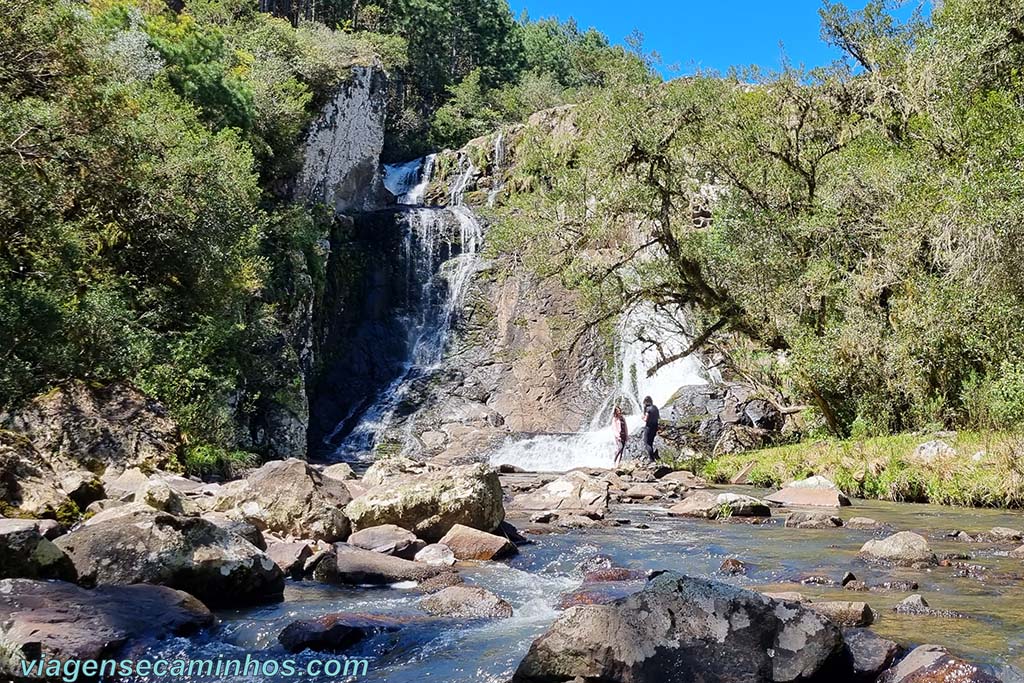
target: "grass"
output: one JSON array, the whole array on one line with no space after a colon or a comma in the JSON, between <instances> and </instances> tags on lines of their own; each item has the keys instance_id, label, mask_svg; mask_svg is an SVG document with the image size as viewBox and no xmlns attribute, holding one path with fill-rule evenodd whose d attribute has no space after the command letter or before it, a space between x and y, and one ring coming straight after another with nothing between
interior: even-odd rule
<instances>
[{"instance_id":1,"label":"grass","mask_svg":"<svg viewBox=\"0 0 1024 683\"><path fill-rule=\"evenodd\" d=\"M704 462L700 468L703 477L718 483L727 483L748 464L755 463L748 477L749 484L767 488L779 487L790 481L813 475L822 475L834 481L847 494L855 497L902 502L925 502L972 507L1024 508L1024 434L959 432L955 436L938 436L955 449L956 454L925 461L914 455L918 445L938 437L932 435L904 434L856 440L820 440L719 457Z\"/></svg>"}]
</instances>

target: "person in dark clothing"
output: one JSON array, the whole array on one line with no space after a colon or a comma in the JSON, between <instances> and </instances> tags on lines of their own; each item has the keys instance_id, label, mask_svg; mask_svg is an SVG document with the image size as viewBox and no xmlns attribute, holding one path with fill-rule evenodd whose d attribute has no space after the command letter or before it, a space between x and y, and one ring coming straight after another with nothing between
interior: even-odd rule
<instances>
[{"instance_id":1,"label":"person in dark clothing","mask_svg":"<svg viewBox=\"0 0 1024 683\"><path fill-rule=\"evenodd\" d=\"M654 404L652 398L649 396L644 398L643 403L645 423L643 434L643 439L645 451L648 457L653 461L658 460L659 454L654 448L654 441L659 429L660 413L658 409Z\"/></svg>"}]
</instances>

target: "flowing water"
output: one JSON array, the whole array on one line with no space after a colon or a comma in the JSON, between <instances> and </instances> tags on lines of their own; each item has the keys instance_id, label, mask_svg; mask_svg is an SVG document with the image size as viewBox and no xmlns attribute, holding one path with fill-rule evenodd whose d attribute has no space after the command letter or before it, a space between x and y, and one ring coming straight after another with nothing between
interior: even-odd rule
<instances>
[{"instance_id":1,"label":"flowing water","mask_svg":"<svg viewBox=\"0 0 1024 683\"><path fill-rule=\"evenodd\" d=\"M581 467L611 467L613 463L615 436L611 421L612 408L617 405L623 410L630 433L643 424L641 403L644 397L650 396L656 405L664 407L681 386L706 384L709 378L717 378L706 370L696 356L690 355L666 362L684 353L690 341L682 331L686 318L682 311L663 312L648 305L640 305L623 316L617 335L618 384L594 413L586 429L577 434L554 434L510 439L490 456L492 465L511 465L531 472L562 472Z\"/></svg>"},{"instance_id":2,"label":"flowing water","mask_svg":"<svg viewBox=\"0 0 1024 683\"><path fill-rule=\"evenodd\" d=\"M401 322L406 334L406 358L392 381L368 407L360 406L357 413L345 416L327 440L333 443L337 437L343 437L333 456L337 459L362 460L371 458L376 439L389 425L394 413L413 381L438 367L443 359L452 327L473 276L480 265L480 252L483 245L483 229L475 214L463 204L462 196L474 171L467 158L452 190L449 207L425 207L422 202L433 172L435 157L431 155L419 160L385 167L385 187L395 196L398 203L404 206L402 261L406 266L405 278L408 291L407 300L414 303L402 317Z\"/></svg>"},{"instance_id":3,"label":"flowing water","mask_svg":"<svg viewBox=\"0 0 1024 683\"><path fill-rule=\"evenodd\" d=\"M729 582L747 588L799 591L811 599L866 600L879 614L873 630L907 645L937 643L998 672L1005 681L1019 683L1024 665L1024 561L1007 557L1005 548L951 541L944 536L955 528L979 533L995 526L1024 527L1024 519L1019 513L862 501L855 501L855 507L843 509L842 517L870 516L892 527L887 531L786 529L778 518L764 525L670 518L660 509L632 505L614 510L611 517L632 520L628 526L538 536L508 563L463 564L459 568L467 582L491 590L514 605L513 618L495 621L427 619L415 606L421 595L412 588L340 588L300 582L288 583L285 603L219 613L220 625L199 640L175 639L158 645L159 655L190 658L286 657L277 640L278 633L293 620L340 612L371 613L410 617L409 625L396 633L378 635L346 652L346 656L371 658L369 674L357 680L393 683L420 683L433 680L454 683L506 682L532 642L556 619L560 597L582 585L581 563L599 554L610 558L614 565L643 570L667 569ZM912 529L927 535L936 553L971 553L970 563L984 568L983 578L958 577L956 568L937 568L927 571L870 566L856 557L864 541L889 533L893 529ZM932 607L964 613L963 619L897 615L890 609L908 593L850 592L839 588L798 584L798 580L815 574L838 581L847 570L871 584L897 580L914 580ZM717 570L724 559L741 558L750 568L746 576L724 577ZM279 678L224 678L224 681L275 681ZM616 586L625 593L640 589L641 583ZM325 655L299 654L299 661ZM328 681L327 677L290 680Z\"/></svg>"}]
</instances>

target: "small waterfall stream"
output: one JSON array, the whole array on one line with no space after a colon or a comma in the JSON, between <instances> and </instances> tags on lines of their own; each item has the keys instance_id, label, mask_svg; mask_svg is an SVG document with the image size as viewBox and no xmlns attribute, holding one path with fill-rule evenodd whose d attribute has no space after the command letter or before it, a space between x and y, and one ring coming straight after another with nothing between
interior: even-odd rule
<instances>
[{"instance_id":1,"label":"small waterfall stream","mask_svg":"<svg viewBox=\"0 0 1024 683\"><path fill-rule=\"evenodd\" d=\"M682 353L689 344L689 339L680 332L678 321L684 314L680 310L670 315L647 305L639 305L625 315L619 325L617 354L619 383L593 415L587 429L577 434L551 434L522 439L511 438L489 458L492 465L510 465L534 472L561 472L580 467L610 468L613 464L615 436L611 424L612 409L616 404L624 411L630 434L643 424L641 402L649 395L657 406L664 406L681 386L707 384L710 375L698 359L692 355L665 364L661 361Z\"/></svg>"},{"instance_id":2,"label":"small waterfall stream","mask_svg":"<svg viewBox=\"0 0 1024 683\"><path fill-rule=\"evenodd\" d=\"M372 452L379 436L390 424L396 410L414 380L437 368L443 360L451 330L473 276L480 264L479 253L483 245L483 229L476 216L463 202L463 195L475 171L468 159L462 160L463 166L452 188L449 207L424 207L424 196L434 168L435 156L431 155L411 162L386 166L384 184L402 207L405 230L402 247L408 301L414 302L402 316L402 327L406 332L406 359L393 381L380 392L372 403L346 416L328 440L339 443L333 455L339 459L372 459Z\"/></svg>"}]
</instances>

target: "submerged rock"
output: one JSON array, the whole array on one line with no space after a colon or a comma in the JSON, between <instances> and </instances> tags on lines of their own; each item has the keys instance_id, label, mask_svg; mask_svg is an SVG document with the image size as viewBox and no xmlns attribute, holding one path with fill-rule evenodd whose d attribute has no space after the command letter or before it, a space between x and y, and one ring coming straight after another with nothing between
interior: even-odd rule
<instances>
[{"instance_id":1,"label":"submerged rock","mask_svg":"<svg viewBox=\"0 0 1024 683\"><path fill-rule=\"evenodd\" d=\"M609 484L606 479L593 477L582 471L572 471L532 492L519 495L514 498L511 507L516 510L527 511L557 511L566 515L602 516L607 513L609 500Z\"/></svg>"},{"instance_id":2,"label":"submerged rock","mask_svg":"<svg viewBox=\"0 0 1024 683\"><path fill-rule=\"evenodd\" d=\"M278 641L288 653L297 653L307 650L336 653L341 652L362 641L380 633L399 631L406 624L401 619L386 616L362 614L331 614L312 619L303 619L292 622L282 630L278 636Z\"/></svg>"},{"instance_id":3,"label":"submerged rock","mask_svg":"<svg viewBox=\"0 0 1024 683\"><path fill-rule=\"evenodd\" d=\"M841 518L827 513L813 512L794 512L787 516L785 522L786 527L802 529L830 529L844 526Z\"/></svg>"},{"instance_id":4,"label":"submerged rock","mask_svg":"<svg viewBox=\"0 0 1024 683\"><path fill-rule=\"evenodd\" d=\"M998 678L961 659L950 654L945 648L935 645L922 645L913 650L895 666L885 671L878 680L879 683L939 683L943 682L968 683L1000 683Z\"/></svg>"},{"instance_id":5,"label":"submerged rock","mask_svg":"<svg viewBox=\"0 0 1024 683\"><path fill-rule=\"evenodd\" d=\"M769 507L764 501L748 496L731 493L721 493L698 491L680 503L668 509L669 516L681 516L714 519L726 517L767 517L772 516Z\"/></svg>"},{"instance_id":6,"label":"submerged rock","mask_svg":"<svg viewBox=\"0 0 1024 683\"><path fill-rule=\"evenodd\" d=\"M76 580L77 574L74 565L68 556L49 540L42 535L36 522L22 519L0 519L0 577L11 578Z\"/></svg>"},{"instance_id":7,"label":"submerged rock","mask_svg":"<svg viewBox=\"0 0 1024 683\"><path fill-rule=\"evenodd\" d=\"M439 543L451 549L456 559L461 560L477 560L484 561L501 559L518 553L516 546L505 537L487 533L461 525L454 525Z\"/></svg>"},{"instance_id":8,"label":"submerged rock","mask_svg":"<svg viewBox=\"0 0 1024 683\"><path fill-rule=\"evenodd\" d=\"M0 652L0 674L17 677L23 676L22 661L53 660L99 660L112 656L128 642L174 635L186 635L213 623L213 616L203 604L189 594L164 587L147 585L103 586L90 591L64 582L7 579L0 582L0 637L5 645ZM30 680L53 680L42 672L38 675L29 675Z\"/></svg>"},{"instance_id":9,"label":"submerged rock","mask_svg":"<svg viewBox=\"0 0 1024 683\"><path fill-rule=\"evenodd\" d=\"M503 493L497 473L485 465L478 464L468 466L452 467L442 471L426 472L417 476L398 476L389 478L349 504L345 509L356 531L384 524L393 524L406 529L428 542L440 540L456 523L487 532L494 532L504 519Z\"/></svg>"},{"instance_id":10,"label":"submerged rock","mask_svg":"<svg viewBox=\"0 0 1024 683\"><path fill-rule=\"evenodd\" d=\"M422 581L442 573L442 568L403 559L367 550L343 543L334 544L331 551L317 563L312 575L316 580L327 583L358 585L383 585L407 581Z\"/></svg>"},{"instance_id":11,"label":"submerged rock","mask_svg":"<svg viewBox=\"0 0 1024 683\"><path fill-rule=\"evenodd\" d=\"M283 574L276 564L256 546L202 518L175 516L157 511L135 508L134 513L89 524L58 539L56 543L73 561L81 583L86 586L146 583L168 586L189 592L208 604L221 606L248 604L280 599L283 589ZM110 512L121 512L122 507Z\"/></svg>"},{"instance_id":12,"label":"submerged rock","mask_svg":"<svg viewBox=\"0 0 1024 683\"><path fill-rule=\"evenodd\" d=\"M871 559L886 561L901 565L937 564L937 558L932 552L926 539L918 534L911 532L900 532L879 540L870 540L861 547L861 554Z\"/></svg>"},{"instance_id":13,"label":"submerged rock","mask_svg":"<svg viewBox=\"0 0 1024 683\"><path fill-rule=\"evenodd\" d=\"M419 606L427 613L436 616L475 618L507 618L513 615L512 605L491 592L479 587L456 585L444 589L420 601Z\"/></svg>"},{"instance_id":14,"label":"submerged rock","mask_svg":"<svg viewBox=\"0 0 1024 683\"><path fill-rule=\"evenodd\" d=\"M845 522L845 526L850 529L869 530L874 530L880 528L882 525L877 521L871 518L863 517L854 517Z\"/></svg>"},{"instance_id":15,"label":"submerged rock","mask_svg":"<svg viewBox=\"0 0 1024 683\"><path fill-rule=\"evenodd\" d=\"M690 681L715 681L784 682L819 679L832 675L840 678L850 670L841 633L835 624L795 603L780 603L761 595L724 584L665 572L652 580L643 591L609 604L577 607L566 612L531 647L512 680L521 683L533 683L596 679L606 683L630 683Z\"/></svg>"},{"instance_id":16,"label":"submerged rock","mask_svg":"<svg viewBox=\"0 0 1024 683\"><path fill-rule=\"evenodd\" d=\"M251 473L246 479L230 483L221 488L214 509L249 521L264 529L285 536L331 542L347 538L349 534L349 521L343 509L352 500L344 482L324 476L305 462L297 459L270 462Z\"/></svg>"}]
</instances>

